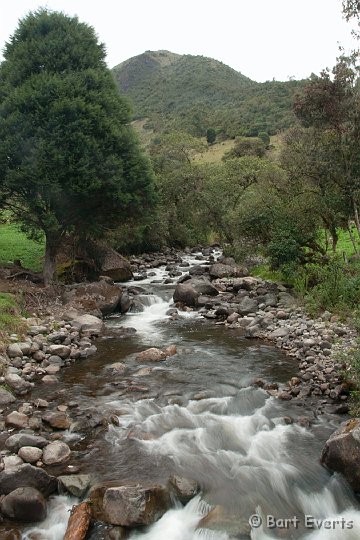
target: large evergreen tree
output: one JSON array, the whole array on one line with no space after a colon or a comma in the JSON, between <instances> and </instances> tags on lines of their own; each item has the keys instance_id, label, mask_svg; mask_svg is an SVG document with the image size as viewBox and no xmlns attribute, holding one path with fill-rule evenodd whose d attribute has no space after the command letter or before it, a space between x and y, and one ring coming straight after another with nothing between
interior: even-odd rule
<instances>
[{"instance_id":1,"label":"large evergreen tree","mask_svg":"<svg viewBox=\"0 0 360 540\"><path fill-rule=\"evenodd\" d=\"M30 234L44 233L46 240L44 271L45 282L50 284L54 275L57 253L63 239L68 233L84 238L101 236L106 230L135 215L153 200L152 174L147 160L140 151L138 142L129 126L129 107L119 95L110 72L106 67L104 46L99 44L93 28L63 14L42 9L25 17L5 47L4 60L0 67L0 203L2 207L10 209L13 215Z\"/></svg>"}]
</instances>

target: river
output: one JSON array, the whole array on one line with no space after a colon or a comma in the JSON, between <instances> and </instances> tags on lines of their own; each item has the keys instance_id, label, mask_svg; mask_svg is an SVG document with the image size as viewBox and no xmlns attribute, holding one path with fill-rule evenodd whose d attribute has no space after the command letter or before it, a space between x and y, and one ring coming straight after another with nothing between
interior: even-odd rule
<instances>
[{"instance_id":1,"label":"river","mask_svg":"<svg viewBox=\"0 0 360 540\"><path fill-rule=\"evenodd\" d=\"M360 505L343 479L337 475L332 475L319 464L322 445L343 418L330 415L318 415L308 404L295 400L283 403L249 384L255 376L271 381L285 382L297 373L297 362L274 347L257 340L246 340L238 330L229 330L192 312L182 312L176 321L168 317L174 285L164 285L165 268L155 270L156 275L134 284L143 288L144 292L137 297L143 311L108 317L107 324L109 334L97 342L98 353L61 371L61 392L67 401L76 400L80 410L90 406L104 414L114 414L119 420L94 440L89 451L81 434L72 431L66 432L66 439L78 455L83 457L81 471L95 474L98 481L115 480L166 481L172 473L198 481L202 492L184 507L174 500L174 507L146 531L133 531L129 538L143 540L239 540L243 539L262 540L274 538L321 540L360 540ZM48 518L41 525L25 529L23 540L61 540L64 534L68 512L75 500L59 495L51 500ZM140 365L134 354L149 347L165 347L175 343L178 353L164 362ZM105 367L115 362L123 362L126 367L125 375L117 376ZM106 539L104 527L99 526L91 531L90 540ZM135 328L137 332L124 337L119 328ZM199 522L214 507L211 516L199 526ZM249 517L255 514L252 530L248 526ZM190 265L200 261L187 256ZM311 528L316 518L318 529Z\"/></svg>"}]
</instances>

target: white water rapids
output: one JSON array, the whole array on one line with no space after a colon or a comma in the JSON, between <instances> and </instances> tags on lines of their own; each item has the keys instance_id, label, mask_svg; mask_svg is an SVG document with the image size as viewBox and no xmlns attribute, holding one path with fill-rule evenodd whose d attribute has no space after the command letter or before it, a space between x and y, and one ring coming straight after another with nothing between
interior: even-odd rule
<instances>
[{"instance_id":1,"label":"white water rapids","mask_svg":"<svg viewBox=\"0 0 360 540\"><path fill-rule=\"evenodd\" d=\"M310 540L360 540L360 505L341 476L329 474L319 463L322 441L319 445L316 437L326 429L329 435L335 426L327 420L317 419L314 429L308 429L285 421L283 417L294 413L294 405L283 404L256 388L234 386L234 394L200 399L185 398L183 403L164 403L155 398L132 400L124 397L108 404L121 409L120 426L110 426L106 438L110 448L121 454L124 450L130 432L135 433L132 439L132 452L144 456L153 469L162 468L165 459L177 474L198 481L202 492L183 507L179 502L157 522L146 530L131 532L131 540L254 540L271 540L275 538ZM169 328L165 323L171 302L172 291L157 285L151 286L151 281L167 277L165 269L155 269L155 276L136 283L152 292L138 296L143 306L143 311L112 319L108 325L136 328L135 340L145 347L169 345ZM63 497L55 497L50 504L48 518L40 525L27 530L22 540L62 540L66 526L68 511L74 501ZM212 350L200 366L196 347L187 374L189 384L200 377L206 361L219 364L218 373L211 372L205 384L208 390L213 390L215 383L230 384L226 378L228 366L222 357L223 351L217 355ZM298 517L299 525L271 529L266 526L267 515L283 520ZM193 312L178 312L183 321L172 334L181 331L181 324L195 324L198 314ZM306 514L318 520L319 530L312 530L303 526ZM180 361L175 357L164 367L154 368L166 373L170 370L175 372ZM351 528L337 526L332 529L324 528L323 523L326 519L334 523L343 519ZM252 514L257 514L262 522L262 526L250 528L247 521ZM92 533L90 540L101 540L108 537ZM159 394L167 378L158 378ZM200 342L196 346L206 351L208 344ZM145 441L137 433L151 434ZM188 389L186 384L182 382L184 397ZM182 343L181 333L177 338L177 344ZM194 264L195 258L183 258Z\"/></svg>"}]
</instances>

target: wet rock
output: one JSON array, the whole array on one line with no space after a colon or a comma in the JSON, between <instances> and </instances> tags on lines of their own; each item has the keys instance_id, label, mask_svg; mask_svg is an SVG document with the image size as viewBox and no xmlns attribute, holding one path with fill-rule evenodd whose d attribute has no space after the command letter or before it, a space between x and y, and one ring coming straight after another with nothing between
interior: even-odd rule
<instances>
[{"instance_id":1,"label":"wet rock","mask_svg":"<svg viewBox=\"0 0 360 540\"><path fill-rule=\"evenodd\" d=\"M166 353L163 351L157 348L150 348L144 351L143 351L136 356L136 360L143 362L149 361L153 362L157 362L166 359Z\"/></svg>"},{"instance_id":2,"label":"wet rock","mask_svg":"<svg viewBox=\"0 0 360 540\"><path fill-rule=\"evenodd\" d=\"M7 494L19 487L33 487L37 489L46 497L57 490L57 479L54 477L49 475L43 470L28 464L24 464L9 470L5 470L0 473L0 494Z\"/></svg>"},{"instance_id":3,"label":"wet rock","mask_svg":"<svg viewBox=\"0 0 360 540\"><path fill-rule=\"evenodd\" d=\"M120 375L124 374L126 370L126 365L120 362L115 362L117 363L110 364L106 366L105 367L106 371L111 371L115 374Z\"/></svg>"},{"instance_id":4,"label":"wet rock","mask_svg":"<svg viewBox=\"0 0 360 540\"><path fill-rule=\"evenodd\" d=\"M67 414L63 412L59 411L53 411L55 412L50 412L46 413L42 416L42 420L48 424L53 428L62 430L67 429L70 427L70 420Z\"/></svg>"},{"instance_id":5,"label":"wet rock","mask_svg":"<svg viewBox=\"0 0 360 540\"><path fill-rule=\"evenodd\" d=\"M90 523L91 517L91 513L90 506L88 502L83 502L78 505L72 508L65 535L63 540L85 540L87 533Z\"/></svg>"},{"instance_id":6,"label":"wet rock","mask_svg":"<svg viewBox=\"0 0 360 540\"><path fill-rule=\"evenodd\" d=\"M173 475L169 480L170 484L174 489L179 500L184 504L185 504L195 496L199 491L199 487L196 481L191 480L177 475Z\"/></svg>"},{"instance_id":7,"label":"wet rock","mask_svg":"<svg viewBox=\"0 0 360 540\"><path fill-rule=\"evenodd\" d=\"M153 368L149 367L144 367L133 373L133 377L141 377L150 375L153 370Z\"/></svg>"},{"instance_id":8,"label":"wet rock","mask_svg":"<svg viewBox=\"0 0 360 540\"><path fill-rule=\"evenodd\" d=\"M4 388L0 386L0 406L3 406L8 405L16 401L16 398L8 391Z\"/></svg>"},{"instance_id":9,"label":"wet rock","mask_svg":"<svg viewBox=\"0 0 360 540\"><path fill-rule=\"evenodd\" d=\"M177 354L177 349L176 345L172 344L165 348L163 351L165 353L166 357L171 357Z\"/></svg>"},{"instance_id":10,"label":"wet rock","mask_svg":"<svg viewBox=\"0 0 360 540\"><path fill-rule=\"evenodd\" d=\"M50 443L44 448L42 461L47 465L51 465L65 462L71 455L71 451L69 447L66 443L59 441L55 441Z\"/></svg>"},{"instance_id":11,"label":"wet rock","mask_svg":"<svg viewBox=\"0 0 360 540\"><path fill-rule=\"evenodd\" d=\"M192 285L187 283L181 283L176 286L173 297L174 303L180 303L190 307L196 307L199 295Z\"/></svg>"},{"instance_id":12,"label":"wet rock","mask_svg":"<svg viewBox=\"0 0 360 540\"><path fill-rule=\"evenodd\" d=\"M85 474L80 474L78 475L67 475L59 476L58 480L60 484L60 487L76 497L81 498L85 495L89 488L91 483L91 475Z\"/></svg>"},{"instance_id":13,"label":"wet rock","mask_svg":"<svg viewBox=\"0 0 360 540\"><path fill-rule=\"evenodd\" d=\"M95 519L101 520L114 525L120 525L126 527L133 527L149 525L159 519L171 506L171 500L168 490L163 485L141 485L125 485L113 487L101 487L92 491L90 495L90 500L92 504L92 512Z\"/></svg>"},{"instance_id":14,"label":"wet rock","mask_svg":"<svg viewBox=\"0 0 360 540\"><path fill-rule=\"evenodd\" d=\"M59 380L55 375L45 375L41 380L46 384L51 384L49 385L56 384L60 381Z\"/></svg>"},{"instance_id":15,"label":"wet rock","mask_svg":"<svg viewBox=\"0 0 360 540\"><path fill-rule=\"evenodd\" d=\"M21 540L22 538L22 536L19 530L17 529L12 529L10 530L6 530L1 532L2 536L1 535L1 540Z\"/></svg>"},{"instance_id":16,"label":"wet rock","mask_svg":"<svg viewBox=\"0 0 360 540\"><path fill-rule=\"evenodd\" d=\"M24 462L32 464L35 463L41 459L42 455L42 450L36 447L28 446L24 446L19 449L18 454L19 456Z\"/></svg>"},{"instance_id":17,"label":"wet rock","mask_svg":"<svg viewBox=\"0 0 360 540\"><path fill-rule=\"evenodd\" d=\"M331 436L326 442L321 455L321 463L331 470L341 473L346 479L355 492L360 492L360 470L359 466L360 460L360 419L354 418L343 423Z\"/></svg>"},{"instance_id":18,"label":"wet rock","mask_svg":"<svg viewBox=\"0 0 360 540\"><path fill-rule=\"evenodd\" d=\"M21 487L14 490L4 497L1 503L1 512L6 516L11 519L24 522L36 522L44 520L47 514L46 502L44 496L38 490L31 487Z\"/></svg>"},{"instance_id":19,"label":"wet rock","mask_svg":"<svg viewBox=\"0 0 360 540\"><path fill-rule=\"evenodd\" d=\"M94 410L87 410L83 411L83 415L80 419L75 422L73 426L73 430L83 432L91 431L98 427L103 427L107 425L107 421L98 411Z\"/></svg>"},{"instance_id":20,"label":"wet rock","mask_svg":"<svg viewBox=\"0 0 360 540\"><path fill-rule=\"evenodd\" d=\"M27 416L24 414L20 413L16 411L13 411L5 417L5 425L9 427L13 427L19 429L23 429L28 427L29 420Z\"/></svg>"},{"instance_id":21,"label":"wet rock","mask_svg":"<svg viewBox=\"0 0 360 540\"><path fill-rule=\"evenodd\" d=\"M24 446L28 446L40 448L44 448L48 443L47 439L43 437L25 433L19 433L10 436L5 443L5 447L9 450L13 452L18 452L20 448Z\"/></svg>"}]
</instances>

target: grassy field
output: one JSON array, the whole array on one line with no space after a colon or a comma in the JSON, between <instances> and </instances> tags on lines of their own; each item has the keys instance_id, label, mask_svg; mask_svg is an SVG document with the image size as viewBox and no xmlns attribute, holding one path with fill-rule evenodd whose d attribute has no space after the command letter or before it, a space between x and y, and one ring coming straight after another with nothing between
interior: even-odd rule
<instances>
[{"instance_id":1,"label":"grassy field","mask_svg":"<svg viewBox=\"0 0 360 540\"><path fill-rule=\"evenodd\" d=\"M19 230L18 226L14 224L0 224L0 265L6 265L11 264L15 259L20 259L23 267L35 271L40 271L42 268L44 252L44 244L36 242L27 238L25 234Z\"/></svg>"},{"instance_id":2,"label":"grassy field","mask_svg":"<svg viewBox=\"0 0 360 540\"><path fill-rule=\"evenodd\" d=\"M225 153L234 147L235 141L231 139L208 146L205 152L198 154L194 156L194 161L198 163L213 163L221 161L222 158ZM204 138L202 142L206 145L206 139Z\"/></svg>"}]
</instances>

